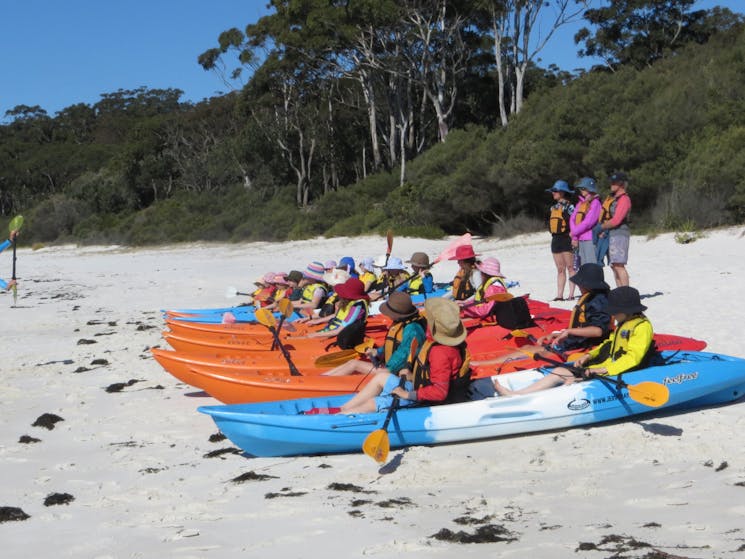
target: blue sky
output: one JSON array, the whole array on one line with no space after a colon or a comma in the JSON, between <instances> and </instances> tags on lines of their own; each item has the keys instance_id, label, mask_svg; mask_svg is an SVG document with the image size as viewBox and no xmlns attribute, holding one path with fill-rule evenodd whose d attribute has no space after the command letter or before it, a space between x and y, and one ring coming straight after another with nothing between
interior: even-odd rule
<instances>
[{"instance_id":1,"label":"blue sky","mask_svg":"<svg viewBox=\"0 0 745 559\"><path fill-rule=\"evenodd\" d=\"M5 112L18 105L40 106L51 115L75 103L95 104L102 94L144 86L150 88L177 88L185 91L181 101L199 101L226 91L227 87L214 72L205 72L195 61L200 53L216 45L218 33L232 27L242 28L266 13L266 0L129 0L118 2L103 0L0 0L0 122L5 121ZM567 70L590 64L586 59L577 59L573 37L576 27L564 29L541 55L541 66L553 63ZM727 6L734 11L744 12L744 0L700 0L695 8L707 8L717 5Z\"/></svg>"}]
</instances>

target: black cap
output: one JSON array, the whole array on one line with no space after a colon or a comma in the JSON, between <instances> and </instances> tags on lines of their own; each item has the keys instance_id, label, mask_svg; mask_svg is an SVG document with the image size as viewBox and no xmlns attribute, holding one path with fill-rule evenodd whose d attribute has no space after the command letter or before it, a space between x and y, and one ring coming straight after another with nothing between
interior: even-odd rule
<instances>
[{"instance_id":1,"label":"black cap","mask_svg":"<svg viewBox=\"0 0 745 559\"><path fill-rule=\"evenodd\" d=\"M610 181L613 182L628 182L628 177L626 173L622 172L614 172L610 177Z\"/></svg>"}]
</instances>

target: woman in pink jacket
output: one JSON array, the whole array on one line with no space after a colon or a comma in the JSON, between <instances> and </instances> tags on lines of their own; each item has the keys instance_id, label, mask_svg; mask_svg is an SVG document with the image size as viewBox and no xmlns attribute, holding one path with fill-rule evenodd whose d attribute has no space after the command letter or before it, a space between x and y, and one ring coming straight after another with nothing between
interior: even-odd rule
<instances>
[{"instance_id":1,"label":"woman in pink jacket","mask_svg":"<svg viewBox=\"0 0 745 559\"><path fill-rule=\"evenodd\" d=\"M580 264L597 263L597 259L593 237L593 228L598 222L602 208L602 204L599 199L595 180L589 177L584 177L577 182L576 189L580 192L579 200L570 219L570 233L573 247L579 254Z\"/></svg>"}]
</instances>

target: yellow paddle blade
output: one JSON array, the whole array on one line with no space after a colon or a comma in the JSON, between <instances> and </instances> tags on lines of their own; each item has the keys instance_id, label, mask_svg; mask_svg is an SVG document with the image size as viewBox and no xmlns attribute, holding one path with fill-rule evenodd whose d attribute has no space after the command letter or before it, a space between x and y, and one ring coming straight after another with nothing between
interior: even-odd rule
<instances>
[{"instance_id":1,"label":"yellow paddle blade","mask_svg":"<svg viewBox=\"0 0 745 559\"><path fill-rule=\"evenodd\" d=\"M256 319L263 325L272 328L275 326L276 322L275 318L272 312L263 308L259 308L255 312Z\"/></svg>"},{"instance_id":2,"label":"yellow paddle blade","mask_svg":"<svg viewBox=\"0 0 745 559\"><path fill-rule=\"evenodd\" d=\"M13 218L9 223L9 232L11 232L15 230L20 230L24 222L24 218L22 215L18 215Z\"/></svg>"},{"instance_id":3,"label":"yellow paddle blade","mask_svg":"<svg viewBox=\"0 0 745 559\"><path fill-rule=\"evenodd\" d=\"M277 306L280 312L285 318L289 318L293 314L294 310L294 306L290 300L286 298L282 298L277 302Z\"/></svg>"},{"instance_id":4,"label":"yellow paddle blade","mask_svg":"<svg viewBox=\"0 0 745 559\"><path fill-rule=\"evenodd\" d=\"M386 462L390 451L390 443L387 431L383 429L379 429L370 433L366 438L362 446L364 453L380 463Z\"/></svg>"},{"instance_id":5,"label":"yellow paddle blade","mask_svg":"<svg viewBox=\"0 0 745 559\"><path fill-rule=\"evenodd\" d=\"M340 365L358 357L359 355L356 349L348 349L330 353L324 354L315 359L314 364L318 367L334 367Z\"/></svg>"},{"instance_id":6,"label":"yellow paddle blade","mask_svg":"<svg viewBox=\"0 0 745 559\"><path fill-rule=\"evenodd\" d=\"M649 381L644 381L637 384L627 386L630 398L641 404L652 407L659 407L667 403L669 399L669 391L668 387L660 383Z\"/></svg>"}]
</instances>

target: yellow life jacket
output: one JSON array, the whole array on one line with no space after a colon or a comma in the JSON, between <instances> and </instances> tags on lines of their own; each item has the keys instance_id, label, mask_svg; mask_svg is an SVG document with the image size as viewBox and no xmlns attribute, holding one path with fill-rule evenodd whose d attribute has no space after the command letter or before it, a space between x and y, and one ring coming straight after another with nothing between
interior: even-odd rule
<instances>
[{"instance_id":1,"label":"yellow life jacket","mask_svg":"<svg viewBox=\"0 0 745 559\"><path fill-rule=\"evenodd\" d=\"M471 378L470 365L470 356L465 343L461 343L458 347L461 354L462 362L461 366L455 375L451 377L447 400L444 402L450 402L463 401L467 400L466 391ZM433 346L438 344L433 340L429 339L423 345L415 358L411 368L414 379L413 384L415 390L423 386L431 385L430 374L430 364L428 358L430 352Z\"/></svg>"},{"instance_id":2,"label":"yellow life jacket","mask_svg":"<svg viewBox=\"0 0 745 559\"><path fill-rule=\"evenodd\" d=\"M549 221L549 231L553 234L563 234L569 232L569 226L568 219L569 215L568 208L568 204L564 202L559 202L551 206Z\"/></svg>"},{"instance_id":3,"label":"yellow life jacket","mask_svg":"<svg viewBox=\"0 0 745 559\"><path fill-rule=\"evenodd\" d=\"M378 280L374 273L369 271L365 271L364 273L360 274L359 278L363 283L366 289L367 289Z\"/></svg>"},{"instance_id":4,"label":"yellow life jacket","mask_svg":"<svg viewBox=\"0 0 745 559\"><path fill-rule=\"evenodd\" d=\"M470 280L470 273L468 278L464 277L464 273L462 269L459 269L453 281L452 290L453 298L457 300L465 300L472 296L476 291Z\"/></svg>"},{"instance_id":5,"label":"yellow life jacket","mask_svg":"<svg viewBox=\"0 0 745 559\"><path fill-rule=\"evenodd\" d=\"M601 365L605 362L615 362L628 352L629 342L632 336L634 329L643 323L649 323L649 320L644 316L636 316L619 325L603 343L590 353L594 355L587 364L591 366ZM641 362L634 367L627 369L623 372L629 371L644 367L648 362L650 357L656 350L654 341L650 339L650 345L646 353Z\"/></svg>"},{"instance_id":6,"label":"yellow life jacket","mask_svg":"<svg viewBox=\"0 0 745 559\"><path fill-rule=\"evenodd\" d=\"M365 320L368 313L368 302L364 299L358 299L360 300L351 301L344 307L339 308L334 317L330 320L326 329L331 330L338 329L346 319L352 311L354 307L361 307L364 311L360 320Z\"/></svg>"},{"instance_id":7,"label":"yellow life jacket","mask_svg":"<svg viewBox=\"0 0 745 559\"><path fill-rule=\"evenodd\" d=\"M486 289L490 286L495 283L500 283L507 291L507 287L502 277L496 276L492 276L481 284L475 293L474 302L479 303L484 302Z\"/></svg>"},{"instance_id":8,"label":"yellow life jacket","mask_svg":"<svg viewBox=\"0 0 745 559\"><path fill-rule=\"evenodd\" d=\"M304 287L301 298L304 303L308 303L312 302L315 290L319 288L323 290L324 294L321 303L324 301L328 293L328 291L325 285L320 283L313 283Z\"/></svg>"}]
</instances>

